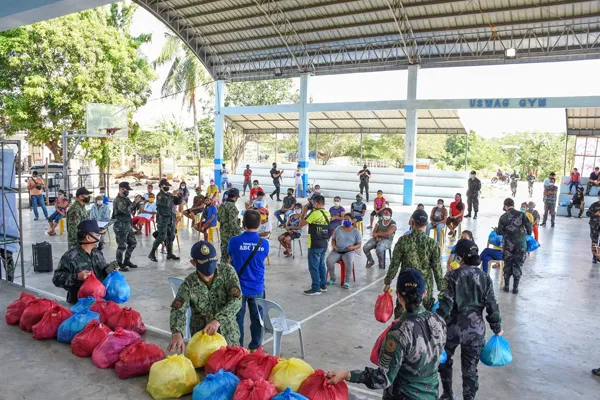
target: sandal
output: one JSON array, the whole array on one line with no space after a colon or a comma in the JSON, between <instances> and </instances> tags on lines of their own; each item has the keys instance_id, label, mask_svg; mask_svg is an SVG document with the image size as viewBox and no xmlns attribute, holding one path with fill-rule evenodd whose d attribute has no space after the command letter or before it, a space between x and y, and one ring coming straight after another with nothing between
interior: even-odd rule
<instances>
[{"instance_id":1,"label":"sandal","mask_svg":"<svg viewBox=\"0 0 600 400\"><path fill-rule=\"evenodd\" d=\"M373 261L368 261L366 264L366 268L370 268L376 263Z\"/></svg>"}]
</instances>

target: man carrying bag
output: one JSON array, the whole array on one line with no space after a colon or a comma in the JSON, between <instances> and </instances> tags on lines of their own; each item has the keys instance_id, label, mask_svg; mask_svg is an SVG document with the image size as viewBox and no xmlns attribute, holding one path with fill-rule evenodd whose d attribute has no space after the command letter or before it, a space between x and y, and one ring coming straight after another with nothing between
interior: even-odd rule
<instances>
[{"instance_id":1,"label":"man carrying bag","mask_svg":"<svg viewBox=\"0 0 600 400\"><path fill-rule=\"evenodd\" d=\"M257 231L261 222L261 218L259 212L255 210L246 210L243 219L244 231L241 235L233 237L229 240L228 251L231 263L238 275L242 292L242 306L237 315L237 321L240 331L240 346L244 346L244 322L247 303L250 315L250 322L251 339L248 349L252 351L257 350L262 342L262 330L260 320L262 311L257 307L255 299L265 299L265 286L264 282L265 270L265 261L269 254L269 242L260 237Z\"/></svg>"}]
</instances>

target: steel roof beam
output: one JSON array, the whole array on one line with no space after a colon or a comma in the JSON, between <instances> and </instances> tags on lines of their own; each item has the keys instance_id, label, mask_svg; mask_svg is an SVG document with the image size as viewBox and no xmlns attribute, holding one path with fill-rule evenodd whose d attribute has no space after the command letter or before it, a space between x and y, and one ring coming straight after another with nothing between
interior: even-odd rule
<instances>
[{"instance_id":1,"label":"steel roof beam","mask_svg":"<svg viewBox=\"0 0 600 400\"><path fill-rule=\"evenodd\" d=\"M191 8L200 7L216 3L222 2L224 0L202 0L204 1L192 0L196 2L189 4L188 4L180 6L171 6L172 10L179 13L181 11L183 11ZM166 2L168 1L163 1Z\"/></svg>"},{"instance_id":2,"label":"steel roof beam","mask_svg":"<svg viewBox=\"0 0 600 400\"><path fill-rule=\"evenodd\" d=\"M394 0L393 5L390 0L386 0L389 7L389 11L392 13L394 22L396 26L405 50L405 54L407 57L410 64L418 64L420 61L420 57L417 50L414 32L405 11L401 0Z\"/></svg>"}]
</instances>

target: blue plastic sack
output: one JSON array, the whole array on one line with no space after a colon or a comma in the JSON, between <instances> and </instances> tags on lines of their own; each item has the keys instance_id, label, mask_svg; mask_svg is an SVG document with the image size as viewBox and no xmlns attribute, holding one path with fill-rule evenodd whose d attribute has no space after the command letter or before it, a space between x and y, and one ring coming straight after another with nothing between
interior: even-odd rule
<instances>
[{"instance_id":1,"label":"blue plastic sack","mask_svg":"<svg viewBox=\"0 0 600 400\"><path fill-rule=\"evenodd\" d=\"M75 305L74 305L70 308L71 312L75 314L84 310L89 310L91 306L96 302L95 298L90 296L85 298L80 298Z\"/></svg>"},{"instance_id":2,"label":"blue plastic sack","mask_svg":"<svg viewBox=\"0 0 600 400\"><path fill-rule=\"evenodd\" d=\"M61 323L58 329L57 334L57 340L62 343L71 343L72 339L80 332L81 332L90 321L94 319L99 321L99 313L93 312L86 309L77 313L76 313Z\"/></svg>"},{"instance_id":3,"label":"blue plastic sack","mask_svg":"<svg viewBox=\"0 0 600 400\"><path fill-rule=\"evenodd\" d=\"M530 235L526 235L527 247L527 252L532 252L538 249L539 247L539 243L536 241L534 237Z\"/></svg>"},{"instance_id":4,"label":"blue plastic sack","mask_svg":"<svg viewBox=\"0 0 600 400\"><path fill-rule=\"evenodd\" d=\"M103 283L106 288L106 295L104 300L109 300L114 302L120 304L124 303L128 301L130 297L130 287L126 281L124 275L118 271L113 271L104 279Z\"/></svg>"},{"instance_id":5,"label":"blue plastic sack","mask_svg":"<svg viewBox=\"0 0 600 400\"><path fill-rule=\"evenodd\" d=\"M563 207L567 207L569 204L569 202L567 201L563 201L559 203L559 206Z\"/></svg>"},{"instance_id":6,"label":"blue plastic sack","mask_svg":"<svg viewBox=\"0 0 600 400\"><path fill-rule=\"evenodd\" d=\"M480 359L483 364L494 367L509 365L512 361L512 353L509 344L506 339L500 336L494 335L488 341L481 352Z\"/></svg>"},{"instance_id":7,"label":"blue plastic sack","mask_svg":"<svg viewBox=\"0 0 600 400\"><path fill-rule=\"evenodd\" d=\"M447 354L445 350L444 349L440 357L440 364L442 364L446 363L447 359Z\"/></svg>"},{"instance_id":8,"label":"blue plastic sack","mask_svg":"<svg viewBox=\"0 0 600 400\"><path fill-rule=\"evenodd\" d=\"M494 231L492 231L489 236L488 239L489 243L493 246L500 247L502 247L503 243L503 236L498 234Z\"/></svg>"},{"instance_id":9,"label":"blue plastic sack","mask_svg":"<svg viewBox=\"0 0 600 400\"><path fill-rule=\"evenodd\" d=\"M282 392L272 398L271 400L309 400L308 398L300 394L294 392L288 387Z\"/></svg>"},{"instance_id":10,"label":"blue plastic sack","mask_svg":"<svg viewBox=\"0 0 600 400\"><path fill-rule=\"evenodd\" d=\"M230 372L226 372L221 369L215 374L207 374L203 381L194 387L193 392L192 400L232 400L234 394L237 386L240 381L240 379Z\"/></svg>"},{"instance_id":11,"label":"blue plastic sack","mask_svg":"<svg viewBox=\"0 0 600 400\"><path fill-rule=\"evenodd\" d=\"M436 301L432 307L431 312L434 312L434 314L439 307L440 306L439 301Z\"/></svg>"}]
</instances>

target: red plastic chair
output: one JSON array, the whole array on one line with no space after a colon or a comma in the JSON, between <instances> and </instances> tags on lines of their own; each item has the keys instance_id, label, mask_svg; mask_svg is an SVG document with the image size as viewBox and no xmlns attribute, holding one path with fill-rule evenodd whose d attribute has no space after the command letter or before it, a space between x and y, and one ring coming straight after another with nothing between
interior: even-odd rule
<instances>
[{"instance_id":1,"label":"red plastic chair","mask_svg":"<svg viewBox=\"0 0 600 400\"><path fill-rule=\"evenodd\" d=\"M341 284L342 286L345 282L345 276L346 274L345 267L346 269L345 264L342 259L337 263L340 265L341 269L340 273L341 275ZM356 281L354 263L352 266L352 270L353 280Z\"/></svg>"},{"instance_id":2,"label":"red plastic chair","mask_svg":"<svg viewBox=\"0 0 600 400\"><path fill-rule=\"evenodd\" d=\"M154 230L156 230L155 216L153 214L152 217L148 220L147 218L145 221L145 235L148 236L149 236L151 228L151 223L154 223Z\"/></svg>"}]
</instances>

